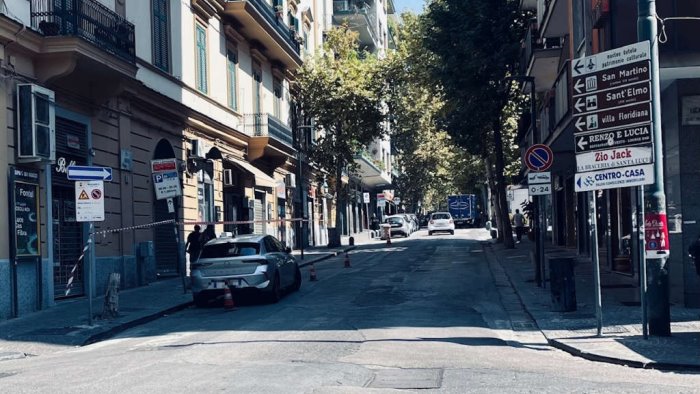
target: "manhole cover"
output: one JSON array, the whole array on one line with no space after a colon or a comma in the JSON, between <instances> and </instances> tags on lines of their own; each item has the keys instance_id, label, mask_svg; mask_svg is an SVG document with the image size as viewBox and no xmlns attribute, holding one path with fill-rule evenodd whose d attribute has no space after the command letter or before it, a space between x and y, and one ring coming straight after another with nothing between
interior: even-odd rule
<instances>
[{"instance_id":1,"label":"manhole cover","mask_svg":"<svg viewBox=\"0 0 700 394\"><path fill-rule=\"evenodd\" d=\"M376 371L373 378L370 382L367 387L374 388L413 389L434 389L441 388L443 371L442 369L387 369Z\"/></svg>"}]
</instances>

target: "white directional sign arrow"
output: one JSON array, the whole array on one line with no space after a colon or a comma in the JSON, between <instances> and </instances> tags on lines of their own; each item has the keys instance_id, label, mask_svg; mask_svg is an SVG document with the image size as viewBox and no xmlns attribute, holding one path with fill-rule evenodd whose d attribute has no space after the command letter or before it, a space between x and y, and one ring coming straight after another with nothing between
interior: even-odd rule
<instances>
[{"instance_id":1,"label":"white directional sign arrow","mask_svg":"<svg viewBox=\"0 0 700 394\"><path fill-rule=\"evenodd\" d=\"M574 106L577 112L582 112L582 109L586 106L585 99L581 98L578 98Z\"/></svg>"},{"instance_id":2,"label":"white directional sign arrow","mask_svg":"<svg viewBox=\"0 0 700 394\"><path fill-rule=\"evenodd\" d=\"M574 87L574 88L578 94L582 93L584 91L582 90L585 85L582 79L578 79L575 84Z\"/></svg>"},{"instance_id":3,"label":"white directional sign arrow","mask_svg":"<svg viewBox=\"0 0 700 394\"><path fill-rule=\"evenodd\" d=\"M573 67L573 69L576 75L578 75L582 74L582 70L584 67L584 63L583 59L577 59Z\"/></svg>"},{"instance_id":4,"label":"white directional sign arrow","mask_svg":"<svg viewBox=\"0 0 700 394\"><path fill-rule=\"evenodd\" d=\"M86 166L77 166L74 165L67 167L67 180L97 180L112 181L112 168L108 167Z\"/></svg>"},{"instance_id":5,"label":"white directional sign arrow","mask_svg":"<svg viewBox=\"0 0 700 394\"><path fill-rule=\"evenodd\" d=\"M588 144L588 143L584 137L580 137L580 138L577 143L578 147L583 151Z\"/></svg>"},{"instance_id":6,"label":"white directional sign arrow","mask_svg":"<svg viewBox=\"0 0 700 394\"><path fill-rule=\"evenodd\" d=\"M576 119L575 126L578 131L584 131L584 126L586 125L586 121L582 118L584 117L580 117Z\"/></svg>"}]
</instances>

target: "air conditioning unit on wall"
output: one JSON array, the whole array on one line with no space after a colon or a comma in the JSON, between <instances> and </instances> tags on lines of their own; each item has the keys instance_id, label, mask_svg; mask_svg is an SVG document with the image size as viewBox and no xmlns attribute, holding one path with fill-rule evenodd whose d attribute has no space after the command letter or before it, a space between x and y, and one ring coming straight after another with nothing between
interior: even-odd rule
<instances>
[{"instance_id":1,"label":"air conditioning unit on wall","mask_svg":"<svg viewBox=\"0 0 700 394\"><path fill-rule=\"evenodd\" d=\"M53 91L34 84L18 84L17 89L17 162L33 162L48 161L53 162L55 158L55 97Z\"/></svg>"},{"instance_id":2,"label":"air conditioning unit on wall","mask_svg":"<svg viewBox=\"0 0 700 394\"><path fill-rule=\"evenodd\" d=\"M285 186L289 188L296 188L296 184L295 175L290 173L285 176Z\"/></svg>"}]
</instances>

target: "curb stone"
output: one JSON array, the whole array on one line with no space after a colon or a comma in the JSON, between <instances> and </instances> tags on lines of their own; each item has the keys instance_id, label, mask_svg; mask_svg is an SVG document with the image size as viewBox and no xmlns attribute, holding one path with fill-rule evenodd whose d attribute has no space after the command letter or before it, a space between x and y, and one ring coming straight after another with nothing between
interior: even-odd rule
<instances>
[{"instance_id":1,"label":"curb stone","mask_svg":"<svg viewBox=\"0 0 700 394\"><path fill-rule=\"evenodd\" d=\"M103 341L131 328L151 322L169 314L171 314L187 308L193 305L193 301L189 301L143 317L117 325L105 331L93 335L87 338L80 346L85 346Z\"/></svg>"},{"instance_id":2,"label":"curb stone","mask_svg":"<svg viewBox=\"0 0 700 394\"><path fill-rule=\"evenodd\" d=\"M546 339L549 345L562 351L564 351L576 357L579 357L591 361L611 364L641 369L647 369L665 371L691 371L696 372L700 371L700 365L688 364L680 364L653 361L643 362L587 352L568 344L564 343L559 339L550 338L545 331L539 328L537 320L529 310L528 306L523 302L518 290L507 271L503 267L498 257L492 249L492 243L487 241L481 243L489 261L499 265L509 282L511 287L520 300L522 305L529 317L533 319L537 328Z\"/></svg>"}]
</instances>

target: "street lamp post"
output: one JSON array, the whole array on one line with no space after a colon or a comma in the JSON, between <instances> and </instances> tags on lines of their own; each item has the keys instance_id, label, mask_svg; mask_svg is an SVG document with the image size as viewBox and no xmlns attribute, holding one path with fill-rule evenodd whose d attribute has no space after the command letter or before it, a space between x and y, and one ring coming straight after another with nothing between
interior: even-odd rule
<instances>
[{"instance_id":1,"label":"street lamp post","mask_svg":"<svg viewBox=\"0 0 700 394\"><path fill-rule=\"evenodd\" d=\"M659 60L657 30L657 18L655 0L638 0L638 41L650 40L650 61L651 95L654 168L654 183L649 185L647 202L646 206L648 210L642 218L649 216L663 224L666 232L666 200L664 190L663 152L663 138L661 124L661 95L659 69ZM645 250L641 251L640 258L640 272L642 292L642 303L647 307L643 309L644 318L648 317L648 331L651 336L671 336L670 317L670 300L668 254L663 252L654 255L646 261ZM646 335L646 320L642 324ZM644 197L642 193L638 193L640 199Z\"/></svg>"}]
</instances>

